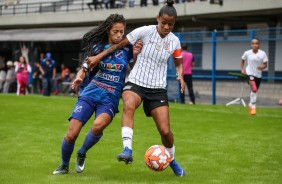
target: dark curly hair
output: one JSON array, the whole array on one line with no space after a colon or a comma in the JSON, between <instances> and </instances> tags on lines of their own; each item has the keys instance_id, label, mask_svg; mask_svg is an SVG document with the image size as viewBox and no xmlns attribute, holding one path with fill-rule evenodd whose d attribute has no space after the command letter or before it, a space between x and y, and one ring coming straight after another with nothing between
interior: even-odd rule
<instances>
[{"instance_id":1,"label":"dark curly hair","mask_svg":"<svg viewBox=\"0 0 282 184\"><path fill-rule=\"evenodd\" d=\"M108 18L97 27L93 29L87 33L83 36L83 49L85 52L85 57L90 56L91 54L91 47L95 45L99 45L99 48L98 53L102 51L104 48L104 47L108 42L108 31L112 28L113 24L117 23L121 23L125 26L126 26L126 22L124 17L122 16L124 15L116 14L111 14L111 15L107 17Z\"/></svg>"}]
</instances>

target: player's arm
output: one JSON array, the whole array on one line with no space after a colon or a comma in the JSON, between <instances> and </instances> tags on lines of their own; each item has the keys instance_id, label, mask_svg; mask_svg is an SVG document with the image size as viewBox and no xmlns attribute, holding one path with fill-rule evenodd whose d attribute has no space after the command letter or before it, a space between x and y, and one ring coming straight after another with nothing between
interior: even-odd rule
<instances>
[{"instance_id":1,"label":"player's arm","mask_svg":"<svg viewBox=\"0 0 282 184\"><path fill-rule=\"evenodd\" d=\"M192 55L192 67L194 67L196 65L194 55Z\"/></svg>"},{"instance_id":2,"label":"player's arm","mask_svg":"<svg viewBox=\"0 0 282 184\"><path fill-rule=\"evenodd\" d=\"M40 69L39 70L44 77L45 73L41 65L39 64L36 66Z\"/></svg>"},{"instance_id":3,"label":"player's arm","mask_svg":"<svg viewBox=\"0 0 282 184\"><path fill-rule=\"evenodd\" d=\"M262 70L266 69L268 65L267 62L264 62L263 65L257 67L257 69L262 71Z\"/></svg>"},{"instance_id":4,"label":"player's arm","mask_svg":"<svg viewBox=\"0 0 282 184\"><path fill-rule=\"evenodd\" d=\"M78 87L83 81L86 75L86 73L84 69L82 67L77 73L75 80L72 82L72 87L71 85L72 89L77 89Z\"/></svg>"},{"instance_id":5,"label":"player's arm","mask_svg":"<svg viewBox=\"0 0 282 184\"><path fill-rule=\"evenodd\" d=\"M143 46L143 44L142 40L138 40L133 46L133 62L129 64L130 68L132 69L134 66L137 60L138 53L139 54L140 54Z\"/></svg>"},{"instance_id":6,"label":"player's arm","mask_svg":"<svg viewBox=\"0 0 282 184\"><path fill-rule=\"evenodd\" d=\"M246 71L244 67L245 65L245 60L242 59L240 65L241 72L242 74L246 74Z\"/></svg>"},{"instance_id":7,"label":"player's arm","mask_svg":"<svg viewBox=\"0 0 282 184\"><path fill-rule=\"evenodd\" d=\"M120 43L112 45L112 46L98 54L99 55L93 56L91 56L87 58L87 63L90 69L91 68L92 68L96 66L102 59L103 58L108 55L122 48L128 44L129 44L129 40L126 38L124 39L120 42Z\"/></svg>"},{"instance_id":8,"label":"player's arm","mask_svg":"<svg viewBox=\"0 0 282 184\"><path fill-rule=\"evenodd\" d=\"M53 73L52 78L55 79L56 75L56 67L53 68Z\"/></svg>"},{"instance_id":9,"label":"player's arm","mask_svg":"<svg viewBox=\"0 0 282 184\"><path fill-rule=\"evenodd\" d=\"M181 87L181 93L184 93L185 86L183 76L183 68L182 61L182 57L178 58L174 58L174 62L176 69L177 75L177 79L180 83Z\"/></svg>"}]
</instances>

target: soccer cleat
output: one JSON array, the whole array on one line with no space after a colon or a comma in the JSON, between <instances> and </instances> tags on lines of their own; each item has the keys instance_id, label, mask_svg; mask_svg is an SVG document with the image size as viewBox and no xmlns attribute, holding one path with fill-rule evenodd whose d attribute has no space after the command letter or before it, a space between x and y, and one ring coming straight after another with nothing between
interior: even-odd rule
<instances>
[{"instance_id":1,"label":"soccer cleat","mask_svg":"<svg viewBox=\"0 0 282 184\"><path fill-rule=\"evenodd\" d=\"M252 115L256 115L256 108L251 108L250 113Z\"/></svg>"},{"instance_id":2,"label":"soccer cleat","mask_svg":"<svg viewBox=\"0 0 282 184\"><path fill-rule=\"evenodd\" d=\"M132 150L127 147L126 146L123 152L124 153L118 154L117 159L119 161L124 161L126 165L127 164L131 164L133 162L132 151Z\"/></svg>"},{"instance_id":3,"label":"soccer cleat","mask_svg":"<svg viewBox=\"0 0 282 184\"><path fill-rule=\"evenodd\" d=\"M53 173L54 175L61 174L67 174L69 169L69 167L65 165L64 166L63 164L59 166Z\"/></svg>"},{"instance_id":4,"label":"soccer cleat","mask_svg":"<svg viewBox=\"0 0 282 184\"><path fill-rule=\"evenodd\" d=\"M76 172L79 173L83 172L85 168L85 162L86 154L78 153L77 152L77 157L76 168Z\"/></svg>"},{"instance_id":5,"label":"soccer cleat","mask_svg":"<svg viewBox=\"0 0 282 184\"><path fill-rule=\"evenodd\" d=\"M172 169L176 176L182 177L186 175L185 171L184 171L181 167L175 160L175 158L170 164L171 169Z\"/></svg>"}]
</instances>

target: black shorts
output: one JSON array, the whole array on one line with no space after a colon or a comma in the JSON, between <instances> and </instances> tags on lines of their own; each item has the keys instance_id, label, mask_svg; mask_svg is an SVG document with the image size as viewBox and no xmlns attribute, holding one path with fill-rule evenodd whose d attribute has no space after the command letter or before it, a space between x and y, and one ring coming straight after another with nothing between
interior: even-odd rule
<instances>
[{"instance_id":1,"label":"black shorts","mask_svg":"<svg viewBox=\"0 0 282 184\"><path fill-rule=\"evenodd\" d=\"M247 79L249 84L249 81L255 81L257 89L259 89L259 87L261 82L261 78L258 78L251 75L250 76L249 74Z\"/></svg>"},{"instance_id":2,"label":"black shorts","mask_svg":"<svg viewBox=\"0 0 282 184\"><path fill-rule=\"evenodd\" d=\"M143 109L146 115L147 116L151 116L151 111L156 108L162 106L168 106L168 100L167 93L166 89L155 89L142 87L130 82L127 82L124 86L123 91L129 90L135 93L140 96L140 97L143 102Z\"/></svg>"}]
</instances>

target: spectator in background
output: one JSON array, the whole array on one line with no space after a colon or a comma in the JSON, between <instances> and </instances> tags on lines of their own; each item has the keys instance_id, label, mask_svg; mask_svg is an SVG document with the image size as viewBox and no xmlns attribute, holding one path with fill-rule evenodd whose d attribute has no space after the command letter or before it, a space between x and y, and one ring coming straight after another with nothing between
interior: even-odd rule
<instances>
[{"instance_id":1,"label":"spectator in background","mask_svg":"<svg viewBox=\"0 0 282 184\"><path fill-rule=\"evenodd\" d=\"M55 89L54 94L58 94L60 92L59 88L59 84L63 82L71 82L72 80L72 75L70 69L63 64L61 64L61 74L57 79L56 77L55 84Z\"/></svg>"},{"instance_id":2,"label":"spectator in background","mask_svg":"<svg viewBox=\"0 0 282 184\"><path fill-rule=\"evenodd\" d=\"M0 56L0 70L5 67L5 60L6 58L2 56Z\"/></svg>"},{"instance_id":3,"label":"spectator in background","mask_svg":"<svg viewBox=\"0 0 282 184\"><path fill-rule=\"evenodd\" d=\"M43 95L45 96L49 96L51 95L53 83L52 83L54 67L56 66L52 63L51 59L47 58L42 64L43 65L39 65L39 69L42 74L43 78Z\"/></svg>"},{"instance_id":4,"label":"spectator in background","mask_svg":"<svg viewBox=\"0 0 282 184\"><path fill-rule=\"evenodd\" d=\"M117 0L110 0L110 7L111 9L115 8L115 1Z\"/></svg>"},{"instance_id":5,"label":"spectator in background","mask_svg":"<svg viewBox=\"0 0 282 184\"><path fill-rule=\"evenodd\" d=\"M53 67L54 65L53 69L52 74L52 79L54 80L56 76L56 63L54 59L53 60L52 55L49 51L48 53L47 51L46 56L42 61L41 64L42 65L47 61L45 60L49 60L51 63Z\"/></svg>"},{"instance_id":6,"label":"spectator in background","mask_svg":"<svg viewBox=\"0 0 282 184\"><path fill-rule=\"evenodd\" d=\"M187 45L182 45L182 54L183 70L184 80L187 86L189 94L190 100L190 104L195 104L195 97L193 89L192 74L192 69L194 65L195 67L195 62L194 57L192 53L187 51ZM185 93L181 93L181 103L185 103Z\"/></svg>"},{"instance_id":7,"label":"spectator in background","mask_svg":"<svg viewBox=\"0 0 282 184\"><path fill-rule=\"evenodd\" d=\"M42 81L42 75L40 69L40 64L37 62L34 63L33 78L33 88L35 93L37 93L37 94L42 92L43 88Z\"/></svg>"},{"instance_id":8,"label":"spectator in background","mask_svg":"<svg viewBox=\"0 0 282 184\"><path fill-rule=\"evenodd\" d=\"M134 7L135 0L129 0L128 3L129 3L129 7Z\"/></svg>"},{"instance_id":9,"label":"spectator in background","mask_svg":"<svg viewBox=\"0 0 282 184\"><path fill-rule=\"evenodd\" d=\"M41 52L39 55L39 63L40 63L44 60L45 56L44 52Z\"/></svg>"},{"instance_id":10,"label":"spectator in background","mask_svg":"<svg viewBox=\"0 0 282 184\"><path fill-rule=\"evenodd\" d=\"M109 8L110 0L103 0L103 4L104 4L106 9L108 9Z\"/></svg>"},{"instance_id":11,"label":"spectator in background","mask_svg":"<svg viewBox=\"0 0 282 184\"><path fill-rule=\"evenodd\" d=\"M153 2L154 7L155 6L158 6L159 4L159 0L152 0Z\"/></svg>"},{"instance_id":12,"label":"spectator in background","mask_svg":"<svg viewBox=\"0 0 282 184\"><path fill-rule=\"evenodd\" d=\"M143 6L147 7L147 0L141 0L140 2L140 6L143 7Z\"/></svg>"},{"instance_id":13,"label":"spectator in background","mask_svg":"<svg viewBox=\"0 0 282 184\"><path fill-rule=\"evenodd\" d=\"M26 93L26 89L28 82L28 78L30 71L31 73L31 68L29 64L27 62L25 57L24 56L20 56L19 59L19 64L18 62L15 68L16 75L17 81L17 95L19 96L21 94L25 95Z\"/></svg>"},{"instance_id":14,"label":"spectator in background","mask_svg":"<svg viewBox=\"0 0 282 184\"><path fill-rule=\"evenodd\" d=\"M0 66L0 93L2 91L4 82L5 82L6 74L5 65L6 64Z\"/></svg>"},{"instance_id":15,"label":"spectator in background","mask_svg":"<svg viewBox=\"0 0 282 184\"><path fill-rule=\"evenodd\" d=\"M54 59L53 60L51 52L47 52L46 55L46 57L42 60L41 65L41 66L45 66L46 64L46 60L49 60L52 66L52 67L53 72L52 70L51 84L52 85L51 89L53 88L55 79L56 77L56 63Z\"/></svg>"},{"instance_id":16,"label":"spectator in background","mask_svg":"<svg viewBox=\"0 0 282 184\"><path fill-rule=\"evenodd\" d=\"M8 93L11 91L9 90L12 83L16 82L16 75L14 65L12 61L8 61L7 63L7 67L8 67L5 81L3 89L3 93Z\"/></svg>"},{"instance_id":17,"label":"spectator in background","mask_svg":"<svg viewBox=\"0 0 282 184\"><path fill-rule=\"evenodd\" d=\"M92 2L88 3L87 4L87 5L91 11L94 10L90 7L93 5L96 11L98 5L99 6L100 6L101 9L103 9L102 4L104 3L102 1L96 0L92 0Z\"/></svg>"},{"instance_id":18,"label":"spectator in background","mask_svg":"<svg viewBox=\"0 0 282 184\"><path fill-rule=\"evenodd\" d=\"M115 8L123 8L125 5L125 1L123 0L116 0L115 3Z\"/></svg>"},{"instance_id":19,"label":"spectator in background","mask_svg":"<svg viewBox=\"0 0 282 184\"><path fill-rule=\"evenodd\" d=\"M5 9L9 7L7 6L11 6L19 4L19 1L21 0L5 0L4 3L4 7Z\"/></svg>"}]
</instances>

